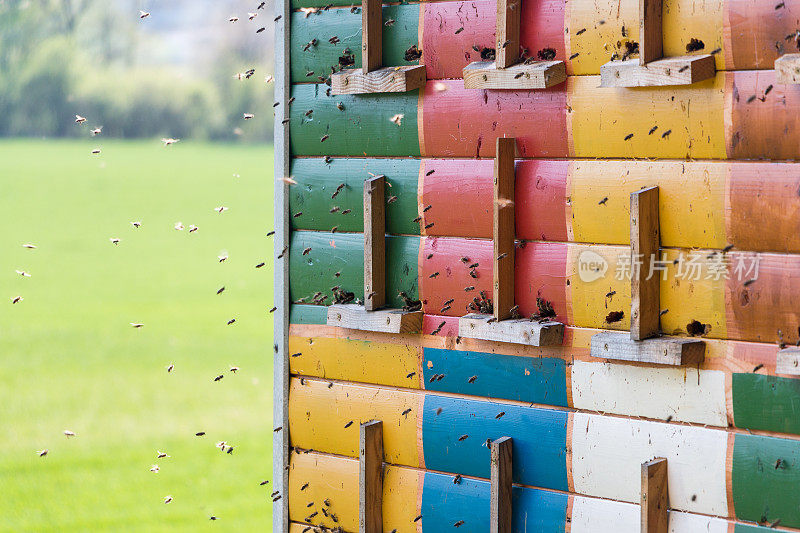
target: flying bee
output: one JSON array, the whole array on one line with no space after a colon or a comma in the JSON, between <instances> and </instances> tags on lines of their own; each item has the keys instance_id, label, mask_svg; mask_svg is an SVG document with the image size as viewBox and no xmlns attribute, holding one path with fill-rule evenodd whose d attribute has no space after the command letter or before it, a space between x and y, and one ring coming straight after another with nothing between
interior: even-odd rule
<instances>
[{"instance_id":1,"label":"flying bee","mask_svg":"<svg viewBox=\"0 0 800 533\"><path fill-rule=\"evenodd\" d=\"M163 452L157 450L157 458L168 458L170 457L167 453Z\"/></svg>"},{"instance_id":2,"label":"flying bee","mask_svg":"<svg viewBox=\"0 0 800 533\"><path fill-rule=\"evenodd\" d=\"M136 329L141 328L145 325L142 323L130 323L131 326Z\"/></svg>"},{"instance_id":3,"label":"flying bee","mask_svg":"<svg viewBox=\"0 0 800 533\"><path fill-rule=\"evenodd\" d=\"M347 214L351 213L351 209L347 209L343 211L342 212L343 215L347 215Z\"/></svg>"},{"instance_id":4,"label":"flying bee","mask_svg":"<svg viewBox=\"0 0 800 533\"><path fill-rule=\"evenodd\" d=\"M430 275L429 274L429 278L435 278L439 276L439 271L435 272Z\"/></svg>"},{"instance_id":5,"label":"flying bee","mask_svg":"<svg viewBox=\"0 0 800 533\"><path fill-rule=\"evenodd\" d=\"M395 22L395 20L390 18L385 21L384 26L388 27L393 25Z\"/></svg>"},{"instance_id":6,"label":"flying bee","mask_svg":"<svg viewBox=\"0 0 800 533\"><path fill-rule=\"evenodd\" d=\"M329 136L330 135L326 134L321 137L320 142L323 142L329 138Z\"/></svg>"},{"instance_id":7,"label":"flying bee","mask_svg":"<svg viewBox=\"0 0 800 533\"><path fill-rule=\"evenodd\" d=\"M164 499L164 504L168 504L172 502L173 501L173 497L170 495L171 496L166 496Z\"/></svg>"},{"instance_id":8,"label":"flying bee","mask_svg":"<svg viewBox=\"0 0 800 533\"><path fill-rule=\"evenodd\" d=\"M86 118L76 114L75 117L75 123L79 124L83 124L85 123L87 119Z\"/></svg>"},{"instance_id":9,"label":"flying bee","mask_svg":"<svg viewBox=\"0 0 800 533\"><path fill-rule=\"evenodd\" d=\"M244 120L248 120L253 119L255 115L251 113L243 113L243 118Z\"/></svg>"},{"instance_id":10,"label":"flying bee","mask_svg":"<svg viewBox=\"0 0 800 533\"><path fill-rule=\"evenodd\" d=\"M39 457L43 457L47 455L49 452L49 450L47 449L43 449L36 452L37 453Z\"/></svg>"},{"instance_id":11,"label":"flying bee","mask_svg":"<svg viewBox=\"0 0 800 533\"><path fill-rule=\"evenodd\" d=\"M213 381L216 382L217 382L223 379L225 375L221 374L217 376L216 376Z\"/></svg>"},{"instance_id":12,"label":"flying bee","mask_svg":"<svg viewBox=\"0 0 800 533\"><path fill-rule=\"evenodd\" d=\"M167 372L170 373L171 373L174 368L174 364L169 364L166 368Z\"/></svg>"},{"instance_id":13,"label":"flying bee","mask_svg":"<svg viewBox=\"0 0 800 533\"><path fill-rule=\"evenodd\" d=\"M93 149L91 153L93 155L97 155L101 154L101 150L99 149Z\"/></svg>"},{"instance_id":14,"label":"flying bee","mask_svg":"<svg viewBox=\"0 0 800 533\"><path fill-rule=\"evenodd\" d=\"M402 412L401 415L402 416L404 416L410 413L413 410L410 408L408 408Z\"/></svg>"},{"instance_id":15,"label":"flying bee","mask_svg":"<svg viewBox=\"0 0 800 533\"><path fill-rule=\"evenodd\" d=\"M156 464L155 464L151 466L150 471L156 473L160 472L159 471L159 466Z\"/></svg>"},{"instance_id":16,"label":"flying bee","mask_svg":"<svg viewBox=\"0 0 800 533\"><path fill-rule=\"evenodd\" d=\"M353 425L354 421L352 421L352 420L345 424L344 428L346 429Z\"/></svg>"},{"instance_id":17,"label":"flying bee","mask_svg":"<svg viewBox=\"0 0 800 533\"><path fill-rule=\"evenodd\" d=\"M393 203L398 200L398 197L396 196L390 196L387 200L387 204L389 204Z\"/></svg>"},{"instance_id":18,"label":"flying bee","mask_svg":"<svg viewBox=\"0 0 800 533\"><path fill-rule=\"evenodd\" d=\"M476 381L477 377L477 375L474 375L469 378L468 379L468 383L472 384L473 383Z\"/></svg>"},{"instance_id":19,"label":"flying bee","mask_svg":"<svg viewBox=\"0 0 800 533\"><path fill-rule=\"evenodd\" d=\"M311 252L312 248L311 247L307 247L309 248L305 248L302 252L302 255L307 255Z\"/></svg>"},{"instance_id":20,"label":"flying bee","mask_svg":"<svg viewBox=\"0 0 800 533\"><path fill-rule=\"evenodd\" d=\"M404 114L396 114L389 119L390 121L398 126L402 126L402 119L404 118Z\"/></svg>"},{"instance_id":21,"label":"flying bee","mask_svg":"<svg viewBox=\"0 0 800 533\"><path fill-rule=\"evenodd\" d=\"M453 484L460 484L462 477L460 474L458 474L454 477L453 482Z\"/></svg>"},{"instance_id":22,"label":"flying bee","mask_svg":"<svg viewBox=\"0 0 800 533\"><path fill-rule=\"evenodd\" d=\"M468 435L466 433L458 438L458 441L463 441L467 439L468 437Z\"/></svg>"},{"instance_id":23,"label":"flying bee","mask_svg":"<svg viewBox=\"0 0 800 533\"><path fill-rule=\"evenodd\" d=\"M502 411L496 415L495 418L496 419L498 419L505 415L505 412Z\"/></svg>"}]
</instances>

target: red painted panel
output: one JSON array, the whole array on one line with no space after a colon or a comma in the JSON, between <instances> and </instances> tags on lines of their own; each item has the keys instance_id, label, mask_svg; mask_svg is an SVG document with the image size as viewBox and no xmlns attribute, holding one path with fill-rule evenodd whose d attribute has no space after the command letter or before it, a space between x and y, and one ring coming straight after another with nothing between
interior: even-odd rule
<instances>
[{"instance_id":1,"label":"red painted panel","mask_svg":"<svg viewBox=\"0 0 800 533\"><path fill-rule=\"evenodd\" d=\"M431 206L429 210L423 213L423 227L431 223L435 224L424 231L426 235L485 238L492 239L493 160L426 160L424 164L425 174L422 178L423 182L420 212L426 207Z\"/></svg>"},{"instance_id":2,"label":"red painted panel","mask_svg":"<svg viewBox=\"0 0 800 533\"><path fill-rule=\"evenodd\" d=\"M492 90L466 90L461 80L443 81L430 81L426 84L422 106L422 136L420 143L422 156L453 157L494 157L495 141L498 136L517 137L518 157L568 157L566 109L566 84L544 90L514 91Z\"/></svg>"},{"instance_id":3,"label":"red painted panel","mask_svg":"<svg viewBox=\"0 0 800 533\"><path fill-rule=\"evenodd\" d=\"M741 250L769 250L781 252L790 252L800 250L800 164L752 163L734 162L730 164L726 222L729 241Z\"/></svg>"},{"instance_id":4,"label":"red painted panel","mask_svg":"<svg viewBox=\"0 0 800 533\"><path fill-rule=\"evenodd\" d=\"M454 316L430 315L425 314L423 318L422 334L427 335L434 335L446 337L457 337L459 328L458 325L459 318Z\"/></svg>"},{"instance_id":5,"label":"red painted panel","mask_svg":"<svg viewBox=\"0 0 800 533\"><path fill-rule=\"evenodd\" d=\"M516 197L515 202L516 232L518 239L560 241L569 241L567 227L567 186L569 167L569 161L526 160L518 162L516 166Z\"/></svg>"},{"instance_id":6,"label":"red painted panel","mask_svg":"<svg viewBox=\"0 0 800 533\"><path fill-rule=\"evenodd\" d=\"M800 85L782 85L776 83L774 71L769 71L740 71L727 73L726 104L730 110L730 123L726 136L726 147L728 158L735 159L765 158L772 159L797 159L798 149L797 140L800 136Z\"/></svg>"},{"instance_id":7,"label":"red painted panel","mask_svg":"<svg viewBox=\"0 0 800 533\"><path fill-rule=\"evenodd\" d=\"M557 320L566 323L572 323L568 314L566 283L567 244L563 243L527 243L524 247L516 249L515 267L515 303L520 306L520 313L525 317L537 312L537 296L550 302L558 316Z\"/></svg>"},{"instance_id":8,"label":"red painted panel","mask_svg":"<svg viewBox=\"0 0 800 533\"><path fill-rule=\"evenodd\" d=\"M481 0L468 2L438 2L424 3L422 44L423 56L428 79L461 78L463 68L472 62L481 60L480 52L473 49L495 48L496 1ZM565 60L564 23L564 10L565 4L563 0L526 0L522 2L521 27L521 46L529 51L529 56L536 57L537 51L547 48L556 49L556 59Z\"/></svg>"},{"instance_id":9,"label":"red painted panel","mask_svg":"<svg viewBox=\"0 0 800 533\"><path fill-rule=\"evenodd\" d=\"M735 65L749 69L773 69L775 59L785 53L795 53L799 51L792 40L786 40L785 37L795 32L800 18L800 4L793 2L769 2L762 0L725 0L724 5L725 13L724 30L726 55L725 57L726 69L733 70ZM774 47L766 45L774 43Z\"/></svg>"},{"instance_id":10,"label":"red painted panel","mask_svg":"<svg viewBox=\"0 0 800 533\"><path fill-rule=\"evenodd\" d=\"M419 277L420 295L425 313L460 317L468 313L467 305L483 289L491 299L492 287L492 265L493 245L491 240L433 237L424 237L419 268ZM478 278L471 278L469 264L480 263L475 269ZM450 310L441 311L445 301L453 299ZM465 291L465 287L475 287L474 291ZM468 262L463 262L461 258L467 258ZM436 272L440 273L432 277Z\"/></svg>"},{"instance_id":11,"label":"red painted panel","mask_svg":"<svg viewBox=\"0 0 800 533\"><path fill-rule=\"evenodd\" d=\"M800 306L797 299L800 291L800 256L792 255L740 253L729 253L728 258L728 271L729 277L726 283L726 308L727 338L744 339L761 342L784 342L788 344L796 344L800 331Z\"/></svg>"}]
</instances>

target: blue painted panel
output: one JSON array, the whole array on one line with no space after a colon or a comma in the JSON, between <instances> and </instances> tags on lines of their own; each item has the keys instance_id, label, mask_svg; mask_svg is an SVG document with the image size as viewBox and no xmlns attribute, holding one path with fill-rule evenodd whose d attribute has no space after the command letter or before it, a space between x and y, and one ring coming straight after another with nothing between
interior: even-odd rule
<instances>
[{"instance_id":1,"label":"blue painted panel","mask_svg":"<svg viewBox=\"0 0 800 533\"><path fill-rule=\"evenodd\" d=\"M327 306L296 304L290 304L290 324L326 324L327 318Z\"/></svg>"},{"instance_id":2,"label":"blue painted panel","mask_svg":"<svg viewBox=\"0 0 800 533\"><path fill-rule=\"evenodd\" d=\"M513 478L516 483L566 491L567 487L566 458L566 434L568 418L567 412L556 410L505 405L489 401L442 397L434 394L427 394L424 402L422 436L425 465L428 469L462 474L485 478L490 477L490 454L485 441L506 436L513 437ZM501 411L505 413L501 418L496 418Z\"/></svg>"},{"instance_id":3,"label":"blue painted panel","mask_svg":"<svg viewBox=\"0 0 800 533\"><path fill-rule=\"evenodd\" d=\"M421 513L423 531L430 532L450 531L484 533L489 531L490 484L486 481L462 479L459 484L453 484L453 476L431 473L425 473ZM526 533L561 533L565 531L568 496L560 493L520 487L513 487L513 523L515 532ZM454 530L454 524L462 519L464 523Z\"/></svg>"},{"instance_id":4,"label":"blue painted panel","mask_svg":"<svg viewBox=\"0 0 800 533\"><path fill-rule=\"evenodd\" d=\"M527 357L468 351L458 351L435 348L424 348L424 388L430 390L523 401L533 403L561 406L567 406L566 373L565 361L561 358ZM429 381L432 375L445 373L441 380ZM469 379L476 375L475 380L469 384Z\"/></svg>"}]
</instances>

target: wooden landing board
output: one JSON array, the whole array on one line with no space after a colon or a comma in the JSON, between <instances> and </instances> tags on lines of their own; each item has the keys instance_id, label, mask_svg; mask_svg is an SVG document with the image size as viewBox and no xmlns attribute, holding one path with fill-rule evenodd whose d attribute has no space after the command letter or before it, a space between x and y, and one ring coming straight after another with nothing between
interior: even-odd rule
<instances>
[{"instance_id":1,"label":"wooden landing board","mask_svg":"<svg viewBox=\"0 0 800 533\"><path fill-rule=\"evenodd\" d=\"M499 321L509 318L514 307L515 283L515 211L514 207L515 189L515 164L516 144L515 139L499 137L495 140L497 145L494 166L493 207L493 277L492 298L494 319Z\"/></svg>"},{"instance_id":2,"label":"wooden landing board","mask_svg":"<svg viewBox=\"0 0 800 533\"><path fill-rule=\"evenodd\" d=\"M776 374L793 375L800 375L800 348L794 347L790 348L785 348L778 351L776 359Z\"/></svg>"},{"instance_id":3,"label":"wooden landing board","mask_svg":"<svg viewBox=\"0 0 800 533\"><path fill-rule=\"evenodd\" d=\"M452 475L412 470L404 467L387 467L384 495L384 508L394 511L392 515L384 517L384 530L400 533L438 532L453 530L484 532L489 530L489 482L465 477L461 483L455 484ZM341 526L346 531L353 531L357 526L357 500L353 492L347 489L357 482L357 462L351 459L316 453L292 454L290 476L292 489L289 496L294 521L289 533L302 533L310 524L303 521L309 510L324 507L318 503L326 499L330 502L328 516L320 512L312 518L310 523L330 528ZM536 488L517 486L512 489L515 500L514 523L537 527L544 531L580 533L640 533L639 505L574 495L561 494ZM673 511L669 516L671 533L767 533L771 531L787 531L779 525L774 529L732 522L723 519ZM460 520L464 521L457 530L453 525ZM331 521L330 514L336 515L338 522ZM310 501L314 506L305 508ZM307 483L303 491L298 490Z\"/></svg>"},{"instance_id":4,"label":"wooden landing board","mask_svg":"<svg viewBox=\"0 0 800 533\"><path fill-rule=\"evenodd\" d=\"M662 337L652 338L640 341L633 340L627 335L619 333L606 332L593 335L592 339L591 356L598 358L675 366L696 365L704 360L705 348L704 341L696 339Z\"/></svg>"},{"instance_id":5,"label":"wooden landing board","mask_svg":"<svg viewBox=\"0 0 800 533\"><path fill-rule=\"evenodd\" d=\"M491 315L469 314L459 318L459 333L460 337L535 346L552 346L561 345L564 334L564 324L552 321L540 322L527 319L508 319L497 321Z\"/></svg>"},{"instance_id":6,"label":"wooden landing board","mask_svg":"<svg viewBox=\"0 0 800 533\"><path fill-rule=\"evenodd\" d=\"M514 462L514 482L526 485L633 503L641 498L641 463L656 457L666 457L670 463L669 497L671 509L746 520L781 519L781 526L796 527L800 524L800 512L792 495L800 489L800 478L790 466L800 459L800 441L716 429L515 405L500 402L335 383L330 388L326 382L306 378L304 385L293 379L290 399L290 431L295 447L354 457L358 448L357 423L381 416L386 423L384 440L386 461L395 464L488 479L490 475L489 451L485 442L503 436L513 437L515 456L526 459Z\"/></svg>"},{"instance_id":7,"label":"wooden landing board","mask_svg":"<svg viewBox=\"0 0 800 533\"><path fill-rule=\"evenodd\" d=\"M424 66L412 66L386 67L371 71L365 74L361 69L346 69L331 75L331 89L333 95L350 95L380 93L389 93L408 92L424 87L426 80Z\"/></svg>"},{"instance_id":8,"label":"wooden landing board","mask_svg":"<svg viewBox=\"0 0 800 533\"><path fill-rule=\"evenodd\" d=\"M800 54L796 53L786 54L776 59L775 64L776 82L783 84L796 84L800 83Z\"/></svg>"},{"instance_id":9,"label":"wooden landing board","mask_svg":"<svg viewBox=\"0 0 800 533\"><path fill-rule=\"evenodd\" d=\"M631 193L630 201L630 217L631 273L631 340L640 341L658 335L660 331L660 272L655 267L660 258L659 187L650 187Z\"/></svg>"},{"instance_id":10,"label":"wooden landing board","mask_svg":"<svg viewBox=\"0 0 800 533\"><path fill-rule=\"evenodd\" d=\"M382 533L383 515L382 509L384 468L383 463L383 429L381 421L371 421L360 424L359 467L359 533Z\"/></svg>"},{"instance_id":11,"label":"wooden landing board","mask_svg":"<svg viewBox=\"0 0 800 533\"><path fill-rule=\"evenodd\" d=\"M385 176L377 176L365 180L363 196L364 242L364 307L366 311L374 311L386 306L386 251L385 180Z\"/></svg>"},{"instance_id":12,"label":"wooden landing board","mask_svg":"<svg viewBox=\"0 0 800 533\"><path fill-rule=\"evenodd\" d=\"M327 314L327 325L351 329L389 333L412 333L420 331L422 323L422 311L409 312L395 309L387 309L372 311L365 310L363 306L355 304L336 304L328 307Z\"/></svg>"},{"instance_id":13,"label":"wooden landing board","mask_svg":"<svg viewBox=\"0 0 800 533\"><path fill-rule=\"evenodd\" d=\"M563 61L535 61L527 64L521 63L499 70L494 62L474 62L465 67L463 71L464 87L468 89L506 89L510 90L531 89L546 89L562 83L566 81L566 70Z\"/></svg>"},{"instance_id":14,"label":"wooden landing board","mask_svg":"<svg viewBox=\"0 0 800 533\"><path fill-rule=\"evenodd\" d=\"M607 63L602 66L600 71L601 87L644 87L689 85L715 77L715 60L710 54L700 56L692 56L672 57L656 60L643 65L633 60L625 61L618 60Z\"/></svg>"},{"instance_id":15,"label":"wooden landing board","mask_svg":"<svg viewBox=\"0 0 800 533\"><path fill-rule=\"evenodd\" d=\"M669 518L668 514L669 506L667 459L663 458L657 458L641 464L641 481L642 485L640 505L641 509L641 533L669 533Z\"/></svg>"},{"instance_id":16,"label":"wooden landing board","mask_svg":"<svg viewBox=\"0 0 800 533\"><path fill-rule=\"evenodd\" d=\"M508 437L501 437L491 442L490 447L491 472L490 477L490 533L513 533L513 515L512 496L513 440Z\"/></svg>"}]
</instances>

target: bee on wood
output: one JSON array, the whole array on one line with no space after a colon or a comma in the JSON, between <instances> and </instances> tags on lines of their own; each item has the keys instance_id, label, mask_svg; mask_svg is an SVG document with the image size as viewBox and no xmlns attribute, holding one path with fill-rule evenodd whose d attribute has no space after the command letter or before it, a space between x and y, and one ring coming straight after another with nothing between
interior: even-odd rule
<instances>
[{"instance_id":1,"label":"bee on wood","mask_svg":"<svg viewBox=\"0 0 800 533\"><path fill-rule=\"evenodd\" d=\"M352 420L345 424L344 428L346 429L353 425L354 421L352 421Z\"/></svg>"},{"instance_id":2,"label":"bee on wood","mask_svg":"<svg viewBox=\"0 0 800 533\"><path fill-rule=\"evenodd\" d=\"M467 439L468 437L468 435L466 433L458 438L458 441L463 441Z\"/></svg>"},{"instance_id":3,"label":"bee on wood","mask_svg":"<svg viewBox=\"0 0 800 533\"><path fill-rule=\"evenodd\" d=\"M495 419L499 419L506 414L502 411L496 415L495 418Z\"/></svg>"},{"instance_id":4,"label":"bee on wood","mask_svg":"<svg viewBox=\"0 0 800 533\"><path fill-rule=\"evenodd\" d=\"M460 484L462 477L460 474L458 474L454 477L453 482L453 484Z\"/></svg>"}]
</instances>

